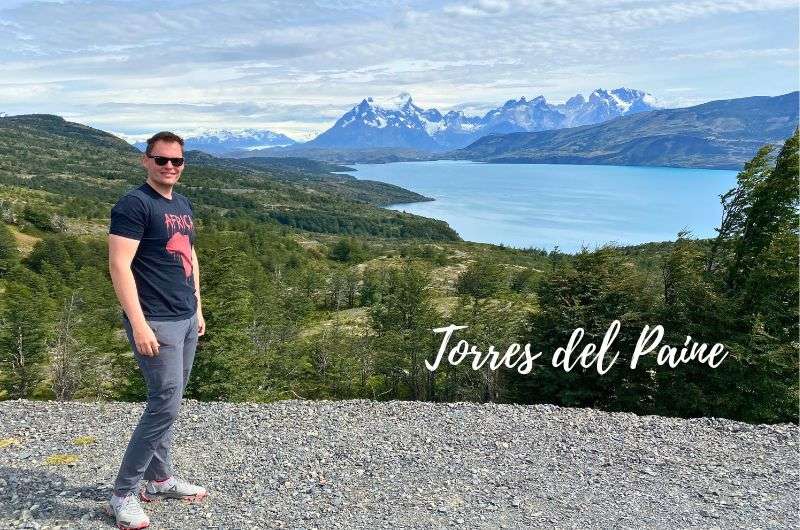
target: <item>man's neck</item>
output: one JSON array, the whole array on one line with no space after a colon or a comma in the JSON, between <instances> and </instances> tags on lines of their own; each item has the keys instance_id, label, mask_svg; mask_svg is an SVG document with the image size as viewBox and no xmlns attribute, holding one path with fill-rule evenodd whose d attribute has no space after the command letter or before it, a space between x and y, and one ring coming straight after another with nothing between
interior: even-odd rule
<instances>
[{"instance_id":1,"label":"man's neck","mask_svg":"<svg viewBox=\"0 0 800 530\"><path fill-rule=\"evenodd\" d=\"M161 195L170 200L172 199L172 194L173 186L165 186L161 184L156 183L148 177L146 181L149 185Z\"/></svg>"}]
</instances>

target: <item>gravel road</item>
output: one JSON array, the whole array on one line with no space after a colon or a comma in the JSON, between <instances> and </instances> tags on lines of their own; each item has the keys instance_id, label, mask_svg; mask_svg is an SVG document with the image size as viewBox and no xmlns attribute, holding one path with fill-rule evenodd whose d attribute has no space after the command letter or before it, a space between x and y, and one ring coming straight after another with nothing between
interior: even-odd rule
<instances>
[{"instance_id":1,"label":"gravel road","mask_svg":"<svg viewBox=\"0 0 800 530\"><path fill-rule=\"evenodd\" d=\"M798 472L798 427L794 425L752 425L720 419L679 419L556 407L458 403L346 401L287 401L269 404L204 403L188 400L183 403L177 427L174 457L177 474L207 487L211 495L201 504L168 501L146 506L153 529L243 528L342 529L405 528L587 528L796 528L800 527ZM38 402L21 400L0 402L0 457L0 528L115 528L104 506L128 439L145 405L141 403ZM76 455L73 463L48 464L48 456ZM83 446L73 443L80 437L85 437Z\"/></svg>"}]
</instances>

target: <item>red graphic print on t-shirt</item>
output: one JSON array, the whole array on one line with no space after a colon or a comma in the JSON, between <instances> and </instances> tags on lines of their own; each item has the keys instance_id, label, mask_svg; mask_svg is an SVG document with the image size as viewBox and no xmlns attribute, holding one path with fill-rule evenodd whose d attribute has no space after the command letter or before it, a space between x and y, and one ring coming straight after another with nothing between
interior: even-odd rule
<instances>
[{"instance_id":1,"label":"red graphic print on t-shirt","mask_svg":"<svg viewBox=\"0 0 800 530\"><path fill-rule=\"evenodd\" d=\"M191 231L194 227L191 215L183 215L165 214L165 225L170 232L174 232L166 244L166 250L180 259L182 264L186 279L191 275L193 271L191 241L189 237L179 230Z\"/></svg>"}]
</instances>

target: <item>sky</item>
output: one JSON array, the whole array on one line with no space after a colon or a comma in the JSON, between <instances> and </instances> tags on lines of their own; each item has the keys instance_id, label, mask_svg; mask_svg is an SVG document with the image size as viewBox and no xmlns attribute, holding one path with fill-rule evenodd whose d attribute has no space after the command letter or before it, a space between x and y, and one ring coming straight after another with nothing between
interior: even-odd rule
<instances>
[{"instance_id":1,"label":"sky","mask_svg":"<svg viewBox=\"0 0 800 530\"><path fill-rule=\"evenodd\" d=\"M542 96L556 104L578 93L588 94L596 88L634 87L654 95L663 107L682 107L717 99L780 94L798 90L798 0L591 0L363 1L175 0L0 0L0 111L7 114L50 113L114 133L134 142L166 128L188 136L212 129L269 129L302 141L322 132L365 97L386 98L408 91L420 107L481 113L513 98Z\"/></svg>"}]
</instances>

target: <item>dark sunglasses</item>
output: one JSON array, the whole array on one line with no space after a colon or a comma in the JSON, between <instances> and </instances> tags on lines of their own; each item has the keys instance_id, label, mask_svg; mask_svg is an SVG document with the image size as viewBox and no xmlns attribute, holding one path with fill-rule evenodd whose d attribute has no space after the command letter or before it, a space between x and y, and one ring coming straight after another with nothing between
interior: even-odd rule
<instances>
[{"instance_id":1,"label":"dark sunglasses","mask_svg":"<svg viewBox=\"0 0 800 530\"><path fill-rule=\"evenodd\" d=\"M161 166L165 166L169 160L174 167L179 167L183 165L184 161L184 157L178 157L174 158L159 156L147 155L148 158L154 159L156 165Z\"/></svg>"}]
</instances>

